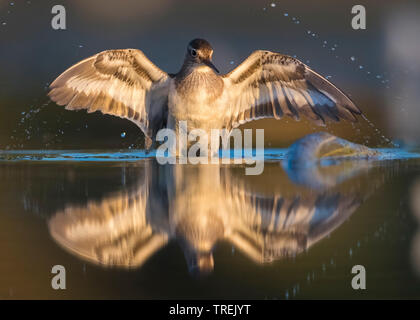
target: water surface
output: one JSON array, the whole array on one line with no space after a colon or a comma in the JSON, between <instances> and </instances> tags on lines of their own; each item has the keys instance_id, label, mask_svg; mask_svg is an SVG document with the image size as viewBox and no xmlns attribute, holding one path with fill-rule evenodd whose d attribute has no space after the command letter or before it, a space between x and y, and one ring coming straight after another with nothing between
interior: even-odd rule
<instances>
[{"instance_id":1,"label":"water surface","mask_svg":"<svg viewBox=\"0 0 420 320\"><path fill-rule=\"evenodd\" d=\"M289 168L283 162L287 149L267 149L263 175L246 177L243 165L159 165L153 157L141 151L101 152L65 151L33 151L3 152L0 156L0 247L1 251L0 270L0 298L247 298L270 299L335 298L420 298L420 213L415 204L420 194L420 161L415 153L398 150L384 150L384 156L373 160L354 160L300 168ZM58 264L65 266L67 273L67 289L61 292L51 289L51 267ZM362 264L367 271L367 291L354 291L351 286L351 267Z\"/></svg>"}]
</instances>

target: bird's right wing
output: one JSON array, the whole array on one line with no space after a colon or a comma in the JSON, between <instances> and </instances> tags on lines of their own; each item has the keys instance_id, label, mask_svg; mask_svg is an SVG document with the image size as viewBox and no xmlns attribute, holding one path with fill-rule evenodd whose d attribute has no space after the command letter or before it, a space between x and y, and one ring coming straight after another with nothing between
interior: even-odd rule
<instances>
[{"instance_id":1,"label":"bird's right wing","mask_svg":"<svg viewBox=\"0 0 420 320\"><path fill-rule=\"evenodd\" d=\"M50 86L49 97L59 105L64 105L69 110L86 109L89 113L98 111L130 120L140 127L147 137L153 137L159 129L163 127L167 116L167 105L170 77L150 61L139 49L125 49L123 50L109 50L101 52L74 65L61 74Z\"/></svg>"}]
</instances>

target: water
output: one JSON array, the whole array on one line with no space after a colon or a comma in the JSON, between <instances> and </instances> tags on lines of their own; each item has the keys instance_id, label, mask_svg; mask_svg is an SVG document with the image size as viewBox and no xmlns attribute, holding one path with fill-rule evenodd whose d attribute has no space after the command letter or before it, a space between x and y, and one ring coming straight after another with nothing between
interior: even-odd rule
<instances>
[{"instance_id":1,"label":"water","mask_svg":"<svg viewBox=\"0 0 420 320\"><path fill-rule=\"evenodd\" d=\"M315 166L290 168L284 164L287 149L270 149L265 152L266 160L263 175L245 176L243 165L158 165L151 154L140 151L101 152L65 151L10 151L0 153L0 204L0 242L2 257L0 264L0 298L239 298L278 299L349 298L420 298L420 215L418 203L420 184L420 161L417 153L386 148L384 155L378 158L341 161ZM367 275L367 291L354 291L351 286L351 267L357 264L364 265ZM63 291L51 290L51 267L58 264L66 267L67 289Z\"/></svg>"}]
</instances>

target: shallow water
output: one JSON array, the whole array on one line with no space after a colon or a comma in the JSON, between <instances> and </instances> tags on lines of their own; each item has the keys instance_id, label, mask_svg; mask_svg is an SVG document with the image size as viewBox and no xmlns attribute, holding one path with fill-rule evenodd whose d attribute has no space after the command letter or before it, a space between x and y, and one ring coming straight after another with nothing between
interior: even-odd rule
<instances>
[{"instance_id":1,"label":"shallow water","mask_svg":"<svg viewBox=\"0 0 420 320\"><path fill-rule=\"evenodd\" d=\"M291 168L283 164L287 149L266 149L264 173L258 176L245 176L243 165L158 165L152 155L139 151L102 152L64 151L12 151L0 153L0 247L1 251L0 272L0 298L257 298L261 299L338 298L420 298L420 206L416 205L420 196L420 160L415 152L387 149L379 158L331 162L315 166ZM51 290L51 267L58 264L66 267L67 289L62 291ZM355 264L366 267L367 290L353 290L351 269Z\"/></svg>"}]
</instances>

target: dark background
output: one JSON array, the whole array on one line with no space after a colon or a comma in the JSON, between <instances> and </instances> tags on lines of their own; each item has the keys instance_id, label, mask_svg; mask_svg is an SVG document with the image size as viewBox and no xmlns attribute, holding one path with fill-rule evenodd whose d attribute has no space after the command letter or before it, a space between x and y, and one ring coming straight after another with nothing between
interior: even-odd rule
<instances>
[{"instance_id":1,"label":"dark background","mask_svg":"<svg viewBox=\"0 0 420 320\"><path fill-rule=\"evenodd\" d=\"M74 149L143 147L143 133L131 122L108 116L67 111L47 101L47 85L69 66L101 50L132 47L142 49L150 59L167 72L176 72L180 68L188 41L196 37L204 37L213 44L215 65L223 72L229 71L256 49L266 49L296 56L347 92L364 112L372 125L362 119L354 126L345 122L323 128L315 127L307 122L260 120L246 126L265 129L266 147L284 147L311 131L327 130L346 139L372 146L390 146L381 135L409 144L420 145L420 117L418 103L420 96L420 1L321 1L285 0L272 2L258 1L133 1L76 0L70 1L0 1L0 149ZM420 249L419 210L412 205L419 197L420 171L418 159L383 164L350 186L357 192L379 180L384 182L337 231L294 260L284 260L265 266L254 263L223 241L215 251L215 273L199 282L189 274L181 247L174 241L152 257L142 268L134 270L107 269L85 262L65 251L52 240L47 226L49 218L69 204L81 204L130 187L143 162L137 160L131 169L127 163L87 163L72 161L68 163L41 163L34 161L0 164L0 298L55 298L245 298L274 299L295 298L293 291L299 283L297 298L310 299L419 298ZM266 190L275 185L282 186L287 184L278 162L267 162L264 174L249 181L256 190ZM62 264L68 269L68 290L58 292L51 289L51 265ZM354 291L350 286L350 267L356 264L367 266L367 291ZM51 28L51 8L58 3L67 8L67 31L56 31ZM356 31L351 28L351 7L356 4L365 5L367 12L367 30Z\"/></svg>"},{"instance_id":2,"label":"dark background","mask_svg":"<svg viewBox=\"0 0 420 320\"><path fill-rule=\"evenodd\" d=\"M366 114L372 125L362 119L355 125L344 123L330 125L325 128L315 127L306 121L295 122L291 120L261 120L246 125L253 128L265 128L266 147L283 147L307 133L326 130L347 139L372 146L390 146L382 135L397 141L418 145L420 141L420 115L418 106L420 69L420 3L416 1L272 1L175 1L165 0L143 1L128 0L123 1L83 0L63 1L0 1L0 149L120 148L143 147L143 134L132 122L108 116L66 111L52 103L46 104L47 85L65 69L80 60L102 50L120 48L140 48L155 63L167 72L177 72L182 63L188 41L196 37L207 38L215 49L214 62L222 72L227 72L238 64L254 50L263 49L294 55L342 88ZM367 12L367 30L353 30L351 26L351 7L356 4L364 5ZM51 8L57 4L64 5L67 12L67 30L53 30L51 26Z\"/></svg>"}]
</instances>

